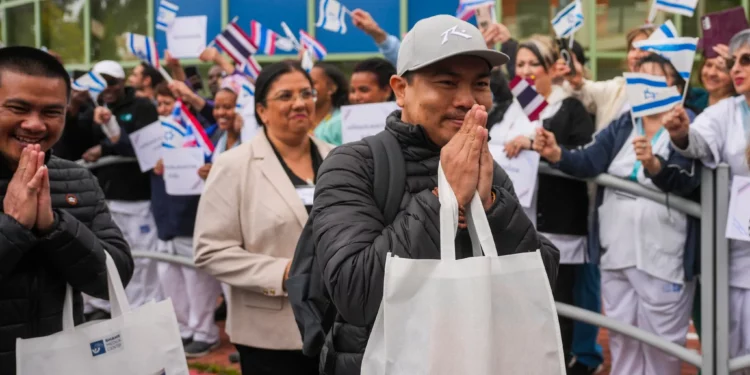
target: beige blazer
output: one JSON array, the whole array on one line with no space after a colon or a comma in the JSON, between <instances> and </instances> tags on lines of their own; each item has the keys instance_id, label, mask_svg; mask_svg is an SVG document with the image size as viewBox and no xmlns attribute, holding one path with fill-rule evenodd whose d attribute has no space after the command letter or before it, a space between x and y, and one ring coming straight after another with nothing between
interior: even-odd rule
<instances>
[{"instance_id":1,"label":"beige blazer","mask_svg":"<svg viewBox=\"0 0 750 375\"><path fill-rule=\"evenodd\" d=\"M297 242L308 217L304 204L275 154L265 133L261 131L252 140L221 154L213 165L201 197L195 224L194 239L195 262L198 267L230 286L226 330L232 343L259 348L277 350L299 350L302 346L301 337L288 300L283 291L282 282L286 266L293 257ZM322 157L326 157L333 146L312 138Z\"/></svg>"}]
</instances>

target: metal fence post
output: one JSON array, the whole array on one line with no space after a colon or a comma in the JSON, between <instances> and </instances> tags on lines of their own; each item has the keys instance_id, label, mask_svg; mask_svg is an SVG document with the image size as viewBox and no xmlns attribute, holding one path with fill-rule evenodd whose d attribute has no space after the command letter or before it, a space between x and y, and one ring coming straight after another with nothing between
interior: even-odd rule
<instances>
[{"instance_id":1,"label":"metal fence post","mask_svg":"<svg viewBox=\"0 0 750 375\"><path fill-rule=\"evenodd\" d=\"M720 164L716 170L715 193L716 200L715 229L715 259L716 281L715 285L716 301L716 314L715 318L716 326L716 375L722 375L729 374L729 323L730 319L729 308L729 255L728 242L725 236L729 204L729 167L725 164Z\"/></svg>"},{"instance_id":2,"label":"metal fence post","mask_svg":"<svg viewBox=\"0 0 750 375\"><path fill-rule=\"evenodd\" d=\"M701 334L700 339L703 362L700 370L703 375L715 375L715 348L714 289L715 285L714 262L714 223L715 219L714 196L715 171L704 167L702 172L701 193L701 272L700 276L701 286Z\"/></svg>"}]
</instances>

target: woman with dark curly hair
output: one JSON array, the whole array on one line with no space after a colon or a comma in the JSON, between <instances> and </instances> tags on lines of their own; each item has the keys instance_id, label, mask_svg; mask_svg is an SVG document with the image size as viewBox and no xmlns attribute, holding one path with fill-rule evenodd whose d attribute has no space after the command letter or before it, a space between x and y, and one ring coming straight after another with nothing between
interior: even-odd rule
<instances>
[{"instance_id":1,"label":"woman with dark curly hair","mask_svg":"<svg viewBox=\"0 0 750 375\"><path fill-rule=\"evenodd\" d=\"M315 114L313 120L314 135L318 138L330 144L338 146L342 144L341 125L341 116L340 107L348 104L349 86L346 76L336 66L322 62L318 62L311 71L310 75L314 83L315 90L317 91L317 99L315 107Z\"/></svg>"}]
</instances>

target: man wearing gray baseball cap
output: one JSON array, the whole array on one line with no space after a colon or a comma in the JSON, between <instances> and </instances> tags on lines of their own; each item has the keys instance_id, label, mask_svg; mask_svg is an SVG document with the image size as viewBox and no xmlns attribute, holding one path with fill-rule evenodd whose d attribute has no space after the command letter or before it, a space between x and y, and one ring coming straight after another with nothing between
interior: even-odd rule
<instances>
[{"instance_id":1,"label":"man wearing gray baseball cap","mask_svg":"<svg viewBox=\"0 0 750 375\"><path fill-rule=\"evenodd\" d=\"M401 109L388 115L386 130L375 137L393 137L397 142L396 150L385 148L384 153L400 153L404 160L405 187L403 191L387 191L388 196L397 195L398 213L389 215L377 205L383 182L375 179L374 158L381 158L364 140L343 145L332 151L319 169L313 210L311 214L316 262L320 265L324 283L336 310L335 324L327 335L321 357L321 369L324 374L346 375L359 374L362 356L382 298L386 254L415 259L439 259L440 223L437 184L438 163L442 162L445 175L461 206L467 205L477 190L482 200L498 251L502 254L541 251L550 282L554 283L560 253L550 242L538 235L529 219L524 214L507 174L494 161L488 147L487 110L492 103L489 81L491 68L508 62L507 55L488 49L480 31L473 25L451 16L439 15L419 21L405 37L399 51L397 70L390 83ZM471 239L463 224L456 238L456 253L458 259L472 256Z\"/></svg>"}]
</instances>

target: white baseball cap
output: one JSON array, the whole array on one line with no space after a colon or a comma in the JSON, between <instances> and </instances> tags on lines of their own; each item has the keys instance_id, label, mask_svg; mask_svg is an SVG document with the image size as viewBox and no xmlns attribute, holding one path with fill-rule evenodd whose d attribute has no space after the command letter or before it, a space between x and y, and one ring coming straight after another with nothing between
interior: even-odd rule
<instances>
[{"instance_id":1,"label":"white baseball cap","mask_svg":"<svg viewBox=\"0 0 750 375\"><path fill-rule=\"evenodd\" d=\"M417 70L451 57L461 55L475 56L484 59L492 68L509 62L509 57L502 53L488 48L482 34L477 27L467 22L455 17L447 15L439 15L419 20L403 39L400 46L397 63L397 74L401 76L410 71Z\"/></svg>"},{"instance_id":2,"label":"white baseball cap","mask_svg":"<svg viewBox=\"0 0 750 375\"><path fill-rule=\"evenodd\" d=\"M124 70L120 64L114 61L108 60L97 62L91 71L95 73L107 75L114 78L121 79L125 79L125 74Z\"/></svg>"}]
</instances>

